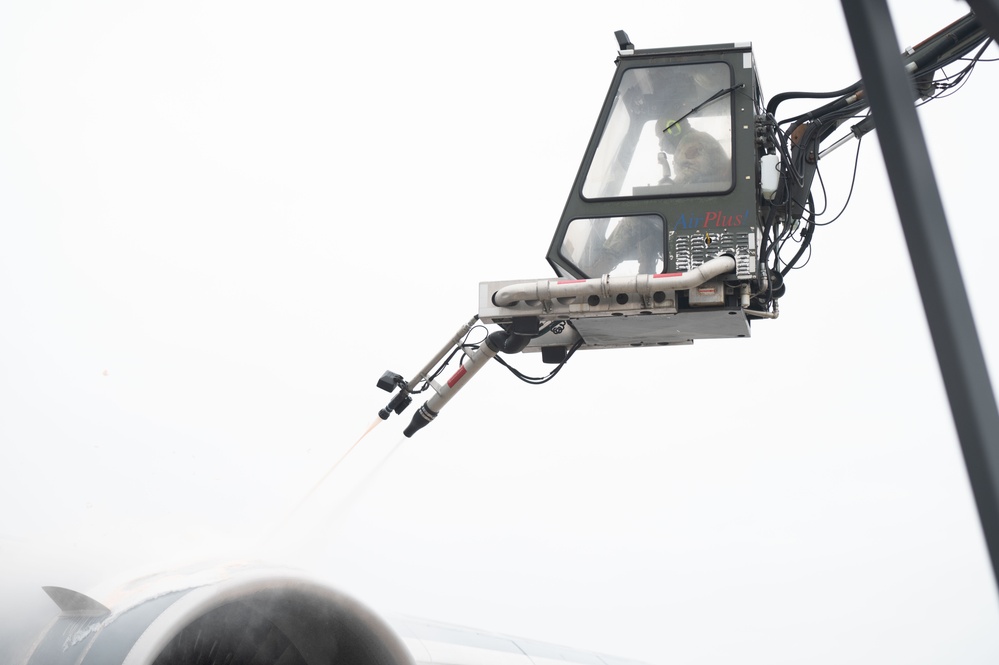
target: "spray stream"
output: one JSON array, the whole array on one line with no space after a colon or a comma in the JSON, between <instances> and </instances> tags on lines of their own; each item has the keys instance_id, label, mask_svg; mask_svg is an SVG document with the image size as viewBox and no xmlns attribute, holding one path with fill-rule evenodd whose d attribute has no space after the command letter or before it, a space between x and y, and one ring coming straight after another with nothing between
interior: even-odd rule
<instances>
[{"instance_id":1,"label":"spray stream","mask_svg":"<svg viewBox=\"0 0 999 665\"><path fill-rule=\"evenodd\" d=\"M317 491L366 436L372 432L377 425L381 422L381 418L376 418L345 452L336 460L321 478L317 481L294 507L285 516L272 531L272 535L288 524L295 515L312 497Z\"/></svg>"}]
</instances>

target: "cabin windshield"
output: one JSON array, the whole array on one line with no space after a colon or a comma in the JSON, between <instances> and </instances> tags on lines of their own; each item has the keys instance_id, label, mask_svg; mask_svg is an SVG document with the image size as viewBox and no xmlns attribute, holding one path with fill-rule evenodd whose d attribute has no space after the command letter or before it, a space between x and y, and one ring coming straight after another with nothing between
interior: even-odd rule
<instances>
[{"instance_id":1,"label":"cabin windshield","mask_svg":"<svg viewBox=\"0 0 999 665\"><path fill-rule=\"evenodd\" d=\"M728 65L720 62L626 69L616 93L611 112L588 170L582 191L584 198L605 198L667 196L726 192L733 186L732 153L732 74Z\"/></svg>"}]
</instances>

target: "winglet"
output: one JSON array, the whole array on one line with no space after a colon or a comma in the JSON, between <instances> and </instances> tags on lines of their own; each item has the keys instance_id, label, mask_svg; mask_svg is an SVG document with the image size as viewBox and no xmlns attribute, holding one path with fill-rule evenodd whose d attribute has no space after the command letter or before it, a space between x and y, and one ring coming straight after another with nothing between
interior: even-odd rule
<instances>
[{"instance_id":1,"label":"winglet","mask_svg":"<svg viewBox=\"0 0 999 665\"><path fill-rule=\"evenodd\" d=\"M102 604L86 595L69 589L55 586L43 586L42 588L57 605L64 614L78 616L106 616L112 611Z\"/></svg>"}]
</instances>

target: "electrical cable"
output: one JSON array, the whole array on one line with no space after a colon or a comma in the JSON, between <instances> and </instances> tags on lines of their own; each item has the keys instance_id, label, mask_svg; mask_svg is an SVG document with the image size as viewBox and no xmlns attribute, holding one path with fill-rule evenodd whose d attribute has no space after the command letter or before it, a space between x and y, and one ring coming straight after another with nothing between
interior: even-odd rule
<instances>
[{"instance_id":1,"label":"electrical cable","mask_svg":"<svg viewBox=\"0 0 999 665\"><path fill-rule=\"evenodd\" d=\"M855 124L850 130L858 141L848 193L841 209L829 221L819 222L818 218L829 213L829 197L818 161L818 146L851 118L871 117L861 81L840 90L828 93L789 92L778 95L767 104L761 134L779 156L781 173L778 190L770 201L767 215L761 218L760 260L771 275L785 276L790 270L806 266L812 256L811 243L815 228L829 225L841 218L852 199L859 168L859 158L862 135L874 127L871 121ZM938 42L921 56L917 53L913 59L922 57L923 62L910 75L920 90L932 89L934 93L917 102L916 106L951 95L965 85L974 69L993 42L985 35L970 32L949 49ZM775 116L776 108L787 99L836 98L812 110L779 121ZM805 192L806 177L817 177L822 199L822 209L817 211L809 182L809 190ZM774 279L769 279L767 287L760 295L767 306L774 293ZM942 69L958 61L966 63L957 72L949 74ZM799 246L789 259L782 258L790 251L790 243ZM840 137L839 142L851 137L847 134ZM971 58L966 55L976 50Z\"/></svg>"},{"instance_id":2,"label":"electrical cable","mask_svg":"<svg viewBox=\"0 0 999 665\"><path fill-rule=\"evenodd\" d=\"M826 222L814 222L815 226L826 226L830 225L839 219L843 215L847 208L852 197L859 167L859 159L862 137L858 137L855 155L853 171L847 197L842 207L833 219Z\"/></svg>"},{"instance_id":3,"label":"electrical cable","mask_svg":"<svg viewBox=\"0 0 999 665\"><path fill-rule=\"evenodd\" d=\"M552 371L546 377L532 377L525 374L513 367L498 355L493 358L505 367L518 378L527 383L538 385L545 383L555 377L572 356L583 344L583 340L581 337L572 345L566 355Z\"/></svg>"}]
</instances>

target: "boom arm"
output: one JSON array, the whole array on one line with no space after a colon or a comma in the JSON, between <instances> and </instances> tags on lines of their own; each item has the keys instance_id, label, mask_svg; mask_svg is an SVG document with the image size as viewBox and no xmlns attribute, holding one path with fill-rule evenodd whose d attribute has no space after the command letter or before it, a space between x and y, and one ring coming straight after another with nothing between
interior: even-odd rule
<instances>
[{"instance_id":1,"label":"boom arm","mask_svg":"<svg viewBox=\"0 0 999 665\"><path fill-rule=\"evenodd\" d=\"M676 301L686 292L699 290L724 291L724 285L716 279L735 270L736 260L725 253L686 273L604 277L585 280L548 279L480 284L480 309L410 382L403 381L401 375L387 371L377 383L384 391L400 390L378 414L383 419L403 411L417 394L432 388L434 393L417 411L403 434L408 438L434 420L442 409L489 360L500 354L514 354L526 350L541 351L544 361L559 365L547 378L531 380L538 383L554 375L578 348L609 348L625 346L688 344L696 338L749 336L747 317L736 304L722 309L708 307L697 313L697 324L677 316ZM479 343L468 343L467 337L477 321L500 326ZM460 352L464 354L457 370L442 385L435 382L453 357ZM718 320L713 326L706 323L712 318ZM741 300L748 307L748 295Z\"/></svg>"}]
</instances>

